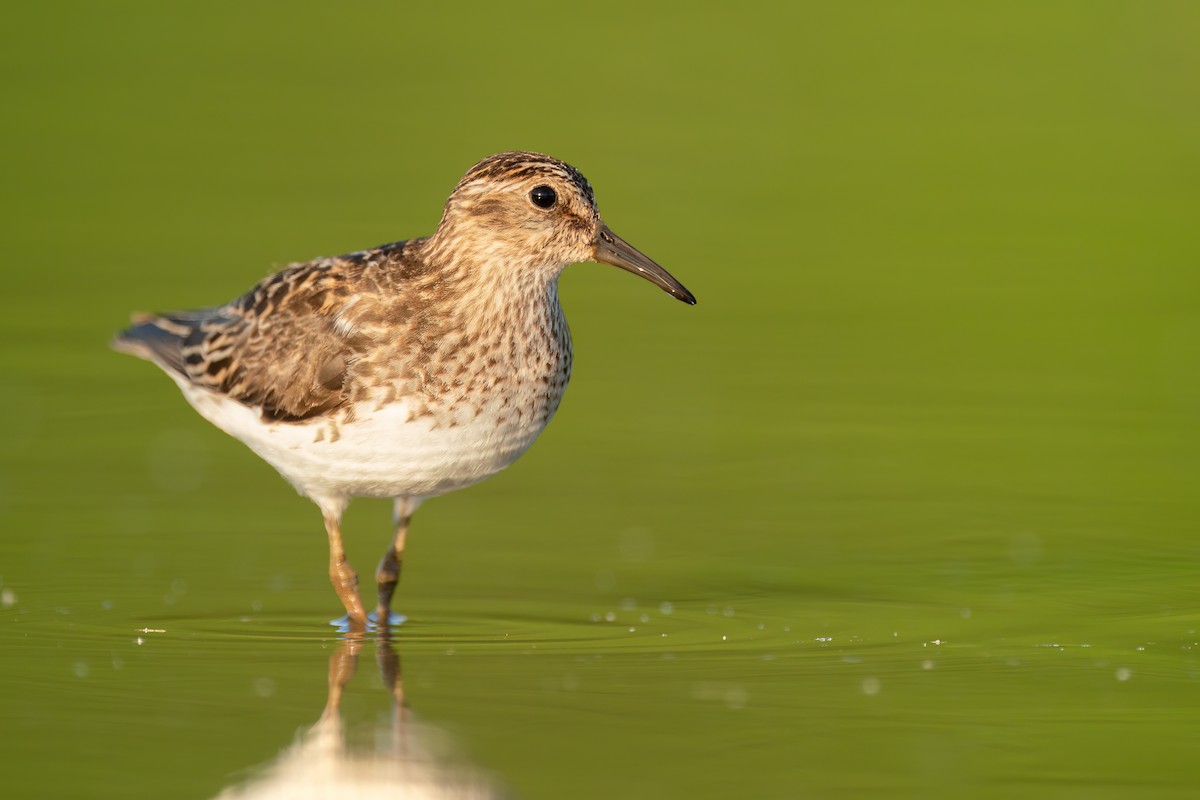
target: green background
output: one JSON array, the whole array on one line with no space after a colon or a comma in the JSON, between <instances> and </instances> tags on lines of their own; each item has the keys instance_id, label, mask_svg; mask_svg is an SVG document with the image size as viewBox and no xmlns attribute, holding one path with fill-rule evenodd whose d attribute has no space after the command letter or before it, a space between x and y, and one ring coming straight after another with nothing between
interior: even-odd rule
<instances>
[{"instance_id":1,"label":"green background","mask_svg":"<svg viewBox=\"0 0 1200 800\"><path fill-rule=\"evenodd\" d=\"M744 3L721 9L646 4L456 4L435 10L396 3L11 3L2 14L4 307L0 323L0 720L0 784L8 797L207 797L254 778L322 714L335 613L319 513L241 445L202 422L155 369L104 348L130 311L220 304L280 265L432 232L452 186L475 160L507 148L542 150L577 165L593 182L606 221L697 293L694 309L610 266L572 266L560 283L577 350L573 384L553 425L517 466L478 487L429 502L416 516L397 605L411 618L394 643L420 738L459 776L477 768L521 797L1193 797L1200 745L1200 502L1200 331L1197 190L1200 180L1200 9L1190 2ZM368 659L348 687L343 710L350 742L368 751L389 699ZM350 560L367 573L388 541L387 504L360 500L346 516Z\"/></svg>"}]
</instances>

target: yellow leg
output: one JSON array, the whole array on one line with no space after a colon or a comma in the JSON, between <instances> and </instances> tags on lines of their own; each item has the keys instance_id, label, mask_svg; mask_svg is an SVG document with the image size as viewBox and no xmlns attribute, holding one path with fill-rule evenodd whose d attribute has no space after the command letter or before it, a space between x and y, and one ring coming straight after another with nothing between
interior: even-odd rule
<instances>
[{"instance_id":1,"label":"yellow leg","mask_svg":"<svg viewBox=\"0 0 1200 800\"><path fill-rule=\"evenodd\" d=\"M327 511L323 515L329 539L330 557L330 576L332 584L343 604L352 623L359 627L365 627L366 615L357 591L358 576L346 559L340 528L340 514Z\"/></svg>"},{"instance_id":2,"label":"yellow leg","mask_svg":"<svg viewBox=\"0 0 1200 800\"><path fill-rule=\"evenodd\" d=\"M408 498L396 498L394 505L394 515L395 533L391 547L385 553L379 564L376 575L378 590L378 604L375 614L376 621L388 621L390 604L401 573L406 536L411 517L419 501Z\"/></svg>"}]
</instances>

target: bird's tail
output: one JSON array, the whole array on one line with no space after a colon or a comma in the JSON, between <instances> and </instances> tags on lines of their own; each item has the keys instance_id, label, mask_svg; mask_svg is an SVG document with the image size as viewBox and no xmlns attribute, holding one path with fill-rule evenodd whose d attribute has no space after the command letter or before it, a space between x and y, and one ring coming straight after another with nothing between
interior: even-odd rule
<instances>
[{"instance_id":1,"label":"bird's tail","mask_svg":"<svg viewBox=\"0 0 1200 800\"><path fill-rule=\"evenodd\" d=\"M109 342L112 349L150 361L165 369L186 375L183 348L189 337L197 331L203 318L199 315L191 319L189 315L164 315L139 313L132 316L132 325L119 333Z\"/></svg>"}]
</instances>

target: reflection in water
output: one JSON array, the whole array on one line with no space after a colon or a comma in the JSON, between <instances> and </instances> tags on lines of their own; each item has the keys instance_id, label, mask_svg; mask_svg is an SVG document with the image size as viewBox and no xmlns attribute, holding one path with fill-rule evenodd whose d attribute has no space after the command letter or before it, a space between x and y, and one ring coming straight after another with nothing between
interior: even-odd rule
<instances>
[{"instance_id":1,"label":"reflection in water","mask_svg":"<svg viewBox=\"0 0 1200 800\"><path fill-rule=\"evenodd\" d=\"M329 687L327 703L317 723L253 779L223 791L216 800L389 797L394 798L491 798L503 796L494 784L471 766L441 758L430 748L441 738L437 730L413 719L404 702L399 659L388 640L378 639L378 661L383 681L394 697L389 721L367 738L374 746L360 746L349 743L343 729L340 707L343 690L356 671L359 652L365 644L362 638L340 641L329 662Z\"/></svg>"}]
</instances>

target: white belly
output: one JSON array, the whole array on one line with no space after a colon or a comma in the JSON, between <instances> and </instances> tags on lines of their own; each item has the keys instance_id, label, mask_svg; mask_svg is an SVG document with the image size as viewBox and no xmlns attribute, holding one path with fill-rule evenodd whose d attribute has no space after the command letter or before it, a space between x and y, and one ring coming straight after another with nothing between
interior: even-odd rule
<instances>
[{"instance_id":1,"label":"white belly","mask_svg":"<svg viewBox=\"0 0 1200 800\"><path fill-rule=\"evenodd\" d=\"M377 409L367 406L356 407L352 420L334 426L329 420L315 419L302 422L264 422L258 410L177 380L189 401L203 417L244 443L275 468L302 493L317 501L345 499L352 497L430 497L478 483L512 464L532 443L545 426L540 420L509 417L498 423L499 413L480 413L453 425L439 424L429 415L410 421L410 405L401 400Z\"/></svg>"}]
</instances>

